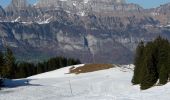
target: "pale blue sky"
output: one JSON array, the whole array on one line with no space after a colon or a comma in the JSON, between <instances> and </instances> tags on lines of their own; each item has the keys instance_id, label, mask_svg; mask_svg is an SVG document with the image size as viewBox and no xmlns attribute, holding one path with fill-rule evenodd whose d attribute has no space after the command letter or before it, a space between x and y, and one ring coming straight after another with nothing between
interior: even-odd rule
<instances>
[{"instance_id":1,"label":"pale blue sky","mask_svg":"<svg viewBox=\"0 0 170 100\"><path fill-rule=\"evenodd\" d=\"M170 4L170 0L127 0L128 3L136 3L140 5L145 8L149 8L156 7L162 4L168 3L169 2ZM10 0L0 0L0 5L5 6L8 4L9 4ZM36 1L34 0L27 0L31 3L34 3Z\"/></svg>"}]
</instances>

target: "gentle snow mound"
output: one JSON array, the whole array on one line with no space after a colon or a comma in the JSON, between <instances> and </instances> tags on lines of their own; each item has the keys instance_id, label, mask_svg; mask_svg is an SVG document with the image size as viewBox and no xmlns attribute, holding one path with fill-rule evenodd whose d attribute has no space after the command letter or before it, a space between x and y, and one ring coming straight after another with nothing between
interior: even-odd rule
<instances>
[{"instance_id":1,"label":"gentle snow mound","mask_svg":"<svg viewBox=\"0 0 170 100\"><path fill-rule=\"evenodd\" d=\"M152 88L144 91L140 91L139 86L133 86L131 82L134 66L132 65L120 65L118 66L110 69L97 71L90 73L86 73L77 75L73 75L69 76L68 74L69 70L72 66L49 72L41 74L40 74L26 79L30 80L28 85L24 84L23 85L23 86L5 89L0 90L0 100L169 100L170 95L170 83L167 84L163 86L155 87ZM20 83L25 83L25 80L21 79L22 80L15 80L18 81L20 85ZM84 65L75 65L78 67Z\"/></svg>"},{"instance_id":2,"label":"gentle snow mound","mask_svg":"<svg viewBox=\"0 0 170 100\"><path fill-rule=\"evenodd\" d=\"M68 74L70 70L71 67L72 67L74 66L69 66L67 67L66 67L56 70L48 72L33 76L29 77L29 79L37 79L50 78L54 78L65 77L74 76L74 74ZM84 64L80 64L78 65L74 65L75 68L79 67L84 66Z\"/></svg>"}]
</instances>

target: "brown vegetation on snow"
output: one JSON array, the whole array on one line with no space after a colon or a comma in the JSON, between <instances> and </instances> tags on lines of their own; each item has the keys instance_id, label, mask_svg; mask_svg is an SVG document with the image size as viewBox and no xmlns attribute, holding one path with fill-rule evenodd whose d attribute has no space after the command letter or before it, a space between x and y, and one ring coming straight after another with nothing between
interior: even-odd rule
<instances>
[{"instance_id":1,"label":"brown vegetation on snow","mask_svg":"<svg viewBox=\"0 0 170 100\"><path fill-rule=\"evenodd\" d=\"M84 66L75 68L74 66L70 68L70 73L80 74L81 73L85 73L97 71L107 69L112 68L115 66L112 64L85 64Z\"/></svg>"}]
</instances>

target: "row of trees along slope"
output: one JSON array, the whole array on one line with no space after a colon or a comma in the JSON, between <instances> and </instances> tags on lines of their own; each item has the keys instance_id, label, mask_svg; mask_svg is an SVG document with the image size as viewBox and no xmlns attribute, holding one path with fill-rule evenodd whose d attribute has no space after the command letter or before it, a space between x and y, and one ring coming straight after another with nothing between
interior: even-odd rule
<instances>
[{"instance_id":1,"label":"row of trees along slope","mask_svg":"<svg viewBox=\"0 0 170 100\"><path fill-rule=\"evenodd\" d=\"M50 71L61 68L66 66L79 64L82 63L78 60L70 58L58 57L52 58L46 61L35 64L33 63L24 62L16 61L15 57L12 51L8 46L4 54L1 50L0 53L0 87L2 83L2 79L8 78L9 79L25 78L30 76L42 73L49 71Z\"/></svg>"},{"instance_id":2,"label":"row of trees along slope","mask_svg":"<svg viewBox=\"0 0 170 100\"><path fill-rule=\"evenodd\" d=\"M153 41L146 44L145 44L142 42L139 44L136 50L136 55L134 63L135 64L134 73L132 81L133 84L135 85L139 84L141 89L147 89L155 85L163 85L167 83L169 81L170 77L170 44L168 40L164 39L160 36Z\"/></svg>"}]
</instances>

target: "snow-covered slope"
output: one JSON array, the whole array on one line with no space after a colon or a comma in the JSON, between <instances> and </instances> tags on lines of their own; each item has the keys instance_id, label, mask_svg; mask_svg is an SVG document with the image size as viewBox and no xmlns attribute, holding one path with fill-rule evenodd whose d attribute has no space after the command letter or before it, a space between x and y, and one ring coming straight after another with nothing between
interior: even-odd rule
<instances>
[{"instance_id":1,"label":"snow-covered slope","mask_svg":"<svg viewBox=\"0 0 170 100\"><path fill-rule=\"evenodd\" d=\"M127 65L125 66L117 67L106 70L98 71L95 72L76 75L69 75L64 73L68 73L68 69L71 67L68 67L54 71L34 76L27 78L29 80L29 85L27 85L19 87L4 89L0 92L0 100L169 100L170 87L170 83L164 86L158 87L154 87L148 90L142 91L140 90L138 86L132 86L131 82L131 78L133 73L132 69L134 65ZM20 81L23 82L23 80Z\"/></svg>"},{"instance_id":2,"label":"snow-covered slope","mask_svg":"<svg viewBox=\"0 0 170 100\"><path fill-rule=\"evenodd\" d=\"M52 71L37 75L29 77L29 79L38 79L51 78L59 78L64 77L75 76L72 74L67 74L69 73L69 69L74 66L69 66L67 67ZM79 64L81 65L74 65L75 68L78 67L84 66L84 64Z\"/></svg>"}]
</instances>

